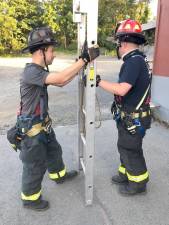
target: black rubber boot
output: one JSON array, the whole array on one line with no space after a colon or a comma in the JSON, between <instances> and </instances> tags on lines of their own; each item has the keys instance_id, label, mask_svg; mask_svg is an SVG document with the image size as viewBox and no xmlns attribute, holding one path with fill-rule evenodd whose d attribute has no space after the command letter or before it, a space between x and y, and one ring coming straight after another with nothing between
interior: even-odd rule
<instances>
[{"instance_id":1,"label":"black rubber boot","mask_svg":"<svg viewBox=\"0 0 169 225\"><path fill-rule=\"evenodd\" d=\"M58 184L65 182L65 181L70 180L72 179L78 175L78 172L76 170L72 170L68 172L66 172L66 174L64 176L59 178L54 181Z\"/></svg>"},{"instance_id":2,"label":"black rubber boot","mask_svg":"<svg viewBox=\"0 0 169 225\"><path fill-rule=\"evenodd\" d=\"M112 183L114 184L123 185L128 183L128 180L126 176L124 175L115 175L113 176L112 177Z\"/></svg>"},{"instance_id":3,"label":"black rubber boot","mask_svg":"<svg viewBox=\"0 0 169 225\"><path fill-rule=\"evenodd\" d=\"M27 201L23 200L23 207L29 209L31 209L37 211L44 211L48 209L49 207L49 202L44 200L41 200L41 198L37 199L39 200L33 201Z\"/></svg>"},{"instance_id":4,"label":"black rubber boot","mask_svg":"<svg viewBox=\"0 0 169 225\"><path fill-rule=\"evenodd\" d=\"M133 185L129 183L129 184L124 185L120 187L119 186L119 190L120 194L124 195L128 195L128 196L130 195L134 195L146 193L146 184L142 185Z\"/></svg>"}]
</instances>

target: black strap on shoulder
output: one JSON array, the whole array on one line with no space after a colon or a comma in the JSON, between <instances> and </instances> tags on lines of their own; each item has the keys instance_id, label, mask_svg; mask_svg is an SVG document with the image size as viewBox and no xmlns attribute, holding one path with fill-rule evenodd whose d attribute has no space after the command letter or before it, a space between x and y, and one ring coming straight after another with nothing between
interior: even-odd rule
<instances>
[{"instance_id":1,"label":"black strap on shoulder","mask_svg":"<svg viewBox=\"0 0 169 225\"><path fill-rule=\"evenodd\" d=\"M41 120L45 119L43 118L44 114L44 104L45 106L44 101L44 94L43 92L44 88L42 88L39 102L38 104L40 105L40 118ZM23 106L22 98L21 87L20 88L20 99L21 97L20 104L20 111L18 116L22 114L22 110ZM32 106L31 111L34 113L35 112L37 105L33 104L32 104L31 108ZM32 118L33 118L37 115L35 115L33 113ZM48 95L47 98L48 100ZM46 90L46 87L45 88Z\"/></svg>"},{"instance_id":2,"label":"black strap on shoulder","mask_svg":"<svg viewBox=\"0 0 169 225\"><path fill-rule=\"evenodd\" d=\"M21 89L21 85L20 88L20 98L21 98L20 102L20 106L19 115L23 114L22 113L22 104L23 106L22 100Z\"/></svg>"},{"instance_id":3,"label":"black strap on shoulder","mask_svg":"<svg viewBox=\"0 0 169 225\"><path fill-rule=\"evenodd\" d=\"M135 57L142 57L140 58L144 59L145 62L148 70L149 76L149 84L143 96L140 101L136 107L136 110L140 110L139 109L142 105L144 101L147 97L147 96L151 96L151 91L152 77L152 72L150 68L150 65L149 65L147 57L145 57L141 55L135 55L131 56L134 58Z\"/></svg>"}]
</instances>

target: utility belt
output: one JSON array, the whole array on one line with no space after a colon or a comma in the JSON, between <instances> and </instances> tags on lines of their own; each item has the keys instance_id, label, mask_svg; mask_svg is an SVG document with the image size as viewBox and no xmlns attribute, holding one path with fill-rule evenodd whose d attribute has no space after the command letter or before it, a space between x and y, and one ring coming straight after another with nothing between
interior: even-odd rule
<instances>
[{"instance_id":1,"label":"utility belt","mask_svg":"<svg viewBox=\"0 0 169 225\"><path fill-rule=\"evenodd\" d=\"M130 113L131 118L134 119L143 118L147 116L151 115L151 110L150 109L146 111L134 112ZM128 116L128 113L123 111L120 111L120 115L121 119L125 118L126 116L127 114Z\"/></svg>"},{"instance_id":2,"label":"utility belt","mask_svg":"<svg viewBox=\"0 0 169 225\"><path fill-rule=\"evenodd\" d=\"M121 121L125 129L132 135L136 134L137 130L143 137L145 134L145 129L142 125L142 123L141 119L151 115L151 114L150 110L146 111L142 111L137 113L138 112L128 113L121 111Z\"/></svg>"},{"instance_id":3,"label":"utility belt","mask_svg":"<svg viewBox=\"0 0 169 225\"><path fill-rule=\"evenodd\" d=\"M29 130L28 131L26 134L27 135L30 137L36 136L38 134L42 131L44 131L49 134L50 132L51 134L51 130L52 120L48 117L50 116L47 116L44 121L33 125L31 129Z\"/></svg>"},{"instance_id":4,"label":"utility belt","mask_svg":"<svg viewBox=\"0 0 169 225\"><path fill-rule=\"evenodd\" d=\"M144 111L140 110L137 112L131 112L131 113L121 110L120 105L119 108L115 102L112 104L111 111L113 115L113 119L117 122L121 121L127 131L131 134L135 134L138 129L142 136L144 136L145 132L145 128L143 127L141 123L141 119L151 115L151 111L152 110L148 109Z\"/></svg>"},{"instance_id":5,"label":"utility belt","mask_svg":"<svg viewBox=\"0 0 169 225\"><path fill-rule=\"evenodd\" d=\"M48 135L52 130L52 126L51 128L52 122L52 121L48 115L46 116L44 120L40 120L40 116L38 117L34 117L34 118L21 115L19 116L18 116L16 124L11 128L7 131L7 138L12 147L16 152L18 149L21 150L21 142L24 138L26 135L30 137L32 137L38 135L41 131L45 131Z\"/></svg>"},{"instance_id":6,"label":"utility belt","mask_svg":"<svg viewBox=\"0 0 169 225\"><path fill-rule=\"evenodd\" d=\"M40 120L40 117L35 117L35 118L23 116L22 115L18 117L17 122L18 127L19 131L23 137L26 135L30 137L36 136L38 134L42 131L44 131L49 134L51 131L52 120L50 119L49 115L46 116L44 120Z\"/></svg>"}]
</instances>

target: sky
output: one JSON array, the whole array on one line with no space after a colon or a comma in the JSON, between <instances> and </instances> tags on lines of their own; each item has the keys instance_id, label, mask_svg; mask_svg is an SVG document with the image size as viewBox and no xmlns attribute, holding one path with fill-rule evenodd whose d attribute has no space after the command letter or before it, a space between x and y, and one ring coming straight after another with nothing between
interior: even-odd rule
<instances>
[{"instance_id":1,"label":"sky","mask_svg":"<svg viewBox=\"0 0 169 225\"><path fill-rule=\"evenodd\" d=\"M153 15L153 17L157 15L157 8L158 0L151 0L150 5L151 10Z\"/></svg>"}]
</instances>

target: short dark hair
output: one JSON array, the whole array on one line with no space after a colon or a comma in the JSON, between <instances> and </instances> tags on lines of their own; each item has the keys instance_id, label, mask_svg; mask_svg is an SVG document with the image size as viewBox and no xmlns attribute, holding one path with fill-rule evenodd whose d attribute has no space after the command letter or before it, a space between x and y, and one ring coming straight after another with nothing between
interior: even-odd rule
<instances>
[{"instance_id":1,"label":"short dark hair","mask_svg":"<svg viewBox=\"0 0 169 225\"><path fill-rule=\"evenodd\" d=\"M29 52L32 54L38 50L40 50L38 49L46 51L48 49L49 45L42 45L44 46L39 46L33 47L29 49Z\"/></svg>"}]
</instances>

